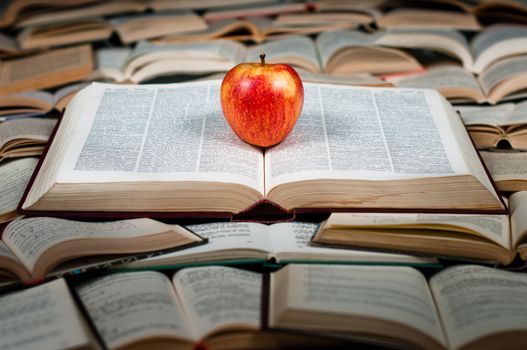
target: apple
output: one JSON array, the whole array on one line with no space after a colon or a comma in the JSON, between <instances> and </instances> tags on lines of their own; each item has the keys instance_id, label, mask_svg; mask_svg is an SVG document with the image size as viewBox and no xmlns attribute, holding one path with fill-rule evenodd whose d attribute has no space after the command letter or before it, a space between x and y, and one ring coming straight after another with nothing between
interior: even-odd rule
<instances>
[{"instance_id":1,"label":"apple","mask_svg":"<svg viewBox=\"0 0 527 350\"><path fill-rule=\"evenodd\" d=\"M265 64L265 54L260 54L261 63L240 63L227 72L223 80L220 93L222 110L226 119L236 135L246 142L255 146L266 147L278 144L287 137L294 127L303 107L304 93L302 82L298 74L291 66L284 64Z\"/></svg>"}]
</instances>

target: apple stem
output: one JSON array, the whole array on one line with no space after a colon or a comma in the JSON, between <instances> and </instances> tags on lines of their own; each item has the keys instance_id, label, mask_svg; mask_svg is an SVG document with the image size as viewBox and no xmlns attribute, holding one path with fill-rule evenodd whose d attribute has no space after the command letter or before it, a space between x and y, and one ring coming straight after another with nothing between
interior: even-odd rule
<instances>
[{"instance_id":1,"label":"apple stem","mask_svg":"<svg viewBox=\"0 0 527 350\"><path fill-rule=\"evenodd\" d=\"M265 65L265 55L266 57L265 53L260 54L259 56L261 60L261 66L264 67Z\"/></svg>"}]
</instances>

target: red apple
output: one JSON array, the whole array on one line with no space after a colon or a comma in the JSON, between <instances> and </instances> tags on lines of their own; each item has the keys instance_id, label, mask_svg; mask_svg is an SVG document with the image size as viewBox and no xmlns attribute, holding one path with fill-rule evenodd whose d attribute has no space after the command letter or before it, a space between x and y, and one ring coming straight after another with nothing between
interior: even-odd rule
<instances>
[{"instance_id":1,"label":"red apple","mask_svg":"<svg viewBox=\"0 0 527 350\"><path fill-rule=\"evenodd\" d=\"M291 66L284 64L265 64L265 54L261 54L261 63L241 63L229 70L223 80L221 87L221 103L224 116L236 134L244 141L255 146L266 147L278 144L291 132L302 110L304 95L302 82L298 74Z\"/></svg>"}]
</instances>

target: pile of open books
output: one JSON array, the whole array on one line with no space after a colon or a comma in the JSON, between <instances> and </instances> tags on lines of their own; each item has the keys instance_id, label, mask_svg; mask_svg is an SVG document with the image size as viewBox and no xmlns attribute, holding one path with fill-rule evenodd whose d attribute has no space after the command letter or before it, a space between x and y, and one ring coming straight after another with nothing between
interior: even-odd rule
<instances>
[{"instance_id":1,"label":"pile of open books","mask_svg":"<svg viewBox=\"0 0 527 350\"><path fill-rule=\"evenodd\" d=\"M195 349L344 348L349 347L451 349L513 348L527 341L527 184L527 12L524 1L398 1L162 0L11 0L0 5L0 349ZM282 144L264 149L246 144L234 135L223 116L219 93L222 76L237 63L255 60L264 51L269 61L291 64L304 80L304 107L295 129Z\"/></svg>"}]
</instances>

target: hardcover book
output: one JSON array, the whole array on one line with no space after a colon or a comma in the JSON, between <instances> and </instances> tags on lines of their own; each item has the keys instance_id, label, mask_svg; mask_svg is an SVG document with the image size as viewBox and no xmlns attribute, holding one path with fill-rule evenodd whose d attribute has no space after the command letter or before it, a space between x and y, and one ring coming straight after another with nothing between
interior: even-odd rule
<instances>
[{"instance_id":1,"label":"hardcover book","mask_svg":"<svg viewBox=\"0 0 527 350\"><path fill-rule=\"evenodd\" d=\"M261 149L242 142L230 129L222 114L219 94L220 80L193 83L133 86L94 83L75 96L62 119L41 165L21 205L22 213L62 215L66 212L93 215L104 213L123 213L130 216L149 213L159 216L228 216L245 212L262 202L270 203L284 212L319 212L361 210L432 211L506 212L506 207L497 193L458 115L440 94L432 90L351 87L305 83L305 100L302 113L294 130L284 142L272 148Z\"/></svg>"}]
</instances>

